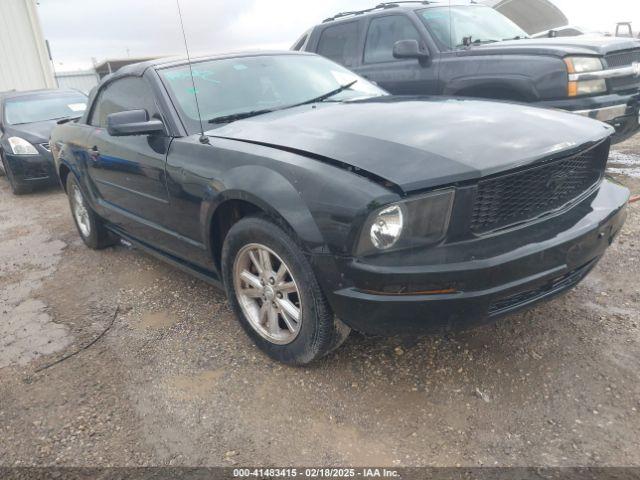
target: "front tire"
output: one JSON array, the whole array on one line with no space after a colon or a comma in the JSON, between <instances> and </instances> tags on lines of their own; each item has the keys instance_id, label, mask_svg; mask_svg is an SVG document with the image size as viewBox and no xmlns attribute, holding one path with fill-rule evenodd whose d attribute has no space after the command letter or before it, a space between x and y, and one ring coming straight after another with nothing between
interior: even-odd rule
<instances>
[{"instance_id":1,"label":"front tire","mask_svg":"<svg viewBox=\"0 0 640 480\"><path fill-rule=\"evenodd\" d=\"M83 241L89 248L97 250L106 248L115 244L115 239L111 233L106 229L103 222L91 209L87 202L78 182L73 174L67 175L66 189L74 222Z\"/></svg>"},{"instance_id":2,"label":"front tire","mask_svg":"<svg viewBox=\"0 0 640 480\"><path fill-rule=\"evenodd\" d=\"M351 329L335 317L318 283L311 266L301 250L285 231L264 218L249 217L241 220L232 227L225 240L222 252L222 272L229 302L244 329L260 349L275 360L292 365L305 365L324 356L341 345L349 334Z\"/></svg>"}]
</instances>

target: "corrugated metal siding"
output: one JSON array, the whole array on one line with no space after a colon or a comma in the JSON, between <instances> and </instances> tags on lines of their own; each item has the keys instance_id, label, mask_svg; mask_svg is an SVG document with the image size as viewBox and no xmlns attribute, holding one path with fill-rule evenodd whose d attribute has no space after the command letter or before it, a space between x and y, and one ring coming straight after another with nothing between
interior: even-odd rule
<instances>
[{"instance_id":1,"label":"corrugated metal siding","mask_svg":"<svg viewBox=\"0 0 640 480\"><path fill-rule=\"evenodd\" d=\"M15 89L24 90L55 87L55 83L46 51L46 47L37 15L34 0L0 0L0 91Z\"/></svg>"},{"instance_id":2,"label":"corrugated metal siding","mask_svg":"<svg viewBox=\"0 0 640 480\"><path fill-rule=\"evenodd\" d=\"M80 71L76 72L67 72L55 74L60 88L68 88L78 90L86 94L88 94L92 88L98 84L99 78L95 71Z\"/></svg>"}]
</instances>

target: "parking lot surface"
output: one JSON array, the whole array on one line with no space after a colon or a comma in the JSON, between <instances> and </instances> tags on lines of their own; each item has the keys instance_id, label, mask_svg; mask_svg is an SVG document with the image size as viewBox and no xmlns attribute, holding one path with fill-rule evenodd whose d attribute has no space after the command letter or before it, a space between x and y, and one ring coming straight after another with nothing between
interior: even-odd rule
<instances>
[{"instance_id":1,"label":"parking lot surface","mask_svg":"<svg viewBox=\"0 0 640 480\"><path fill-rule=\"evenodd\" d=\"M66 196L56 189L19 197L11 196L6 180L0 177L0 465L132 466L145 465L235 465L534 466L640 465L640 203L633 204L624 231L593 273L573 292L546 304L473 331L418 339L376 338L353 334L340 350L309 368L290 368L272 362L251 344L217 290L124 244L98 252L83 247L70 217ZM610 168L618 180L640 194L640 135L616 147ZM37 371L76 351L69 359ZM94 345L82 348L108 329Z\"/></svg>"}]
</instances>

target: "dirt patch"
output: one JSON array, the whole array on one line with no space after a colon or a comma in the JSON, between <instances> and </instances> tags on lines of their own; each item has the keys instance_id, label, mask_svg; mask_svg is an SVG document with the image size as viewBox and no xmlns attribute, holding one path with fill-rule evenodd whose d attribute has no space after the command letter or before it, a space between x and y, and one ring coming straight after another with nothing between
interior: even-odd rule
<instances>
[{"instance_id":1,"label":"dirt patch","mask_svg":"<svg viewBox=\"0 0 640 480\"><path fill-rule=\"evenodd\" d=\"M176 318L168 311L161 311L159 312L149 312L143 314L139 322L134 326L139 329L146 329L159 330L171 327L173 325L177 322Z\"/></svg>"},{"instance_id":2,"label":"dirt patch","mask_svg":"<svg viewBox=\"0 0 640 480\"><path fill-rule=\"evenodd\" d=\"M640 155L617 152L612 150L608 170L611 173L630 177L634 179L640 179Z\"/></svg>"},{"instance_id":3,"label":"dirt patch","mask_svg":"<svg viewBox=\"0 0 640 480\"><path fill-rule=\"evenodd\" d=\"M34 297L34 293L42 286L43 281L54 273L66 243L52 237L42 224L42 212L36 209L17 209L13 203L2 201L0 205L0 216L3 220L0 225L0 308L0 368L14 364L26 365L40 356L51 354L64 349L71 343L72 339L69 329L63 324L53 322L45 302Z\"/></svg>"},{"instance_id":4,"label":"dirt patch","mask_svg":"<svg viewBox=\"0 0 640 480\"><path fill-rule=\"evenodd\" d=\"M224 370L215 370L202 372L194 375L178 375L167 379L165 383L170 394L182 400L192 400L197 397L200 397L206 394L216 387L217 382L224 376Z\"/></svg>"}]
</instances>

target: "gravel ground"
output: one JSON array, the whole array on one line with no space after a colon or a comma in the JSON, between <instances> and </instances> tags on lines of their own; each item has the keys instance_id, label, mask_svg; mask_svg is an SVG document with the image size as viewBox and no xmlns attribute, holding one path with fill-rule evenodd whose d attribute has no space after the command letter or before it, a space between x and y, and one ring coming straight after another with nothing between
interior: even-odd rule
<instances>
[{"instance_id":1,"label":"gravel ground","mask_svg":"<svg viewBox=\"0 0 640 480\"><path fill-rule=\"evenodd\" d=\"M55 189L22 197L11 196L5 179L0 179L0 466L276 465L499 466L579 466L640 465L640 328L640 203L633 204L625 230L597 268L579 287L562 298L473 331L406 341L352 335L340 351L307 369L291 368L276 364L255 349L232 316L221 292L123 244L97 253L80 244L64 194ZM616 147L614 171L618 179L640 194L640 135ZM98 336L113 320L113 325L97 343L62 362L40 372L36 371L74 352Z\"/></svg>"}]
</instances>

